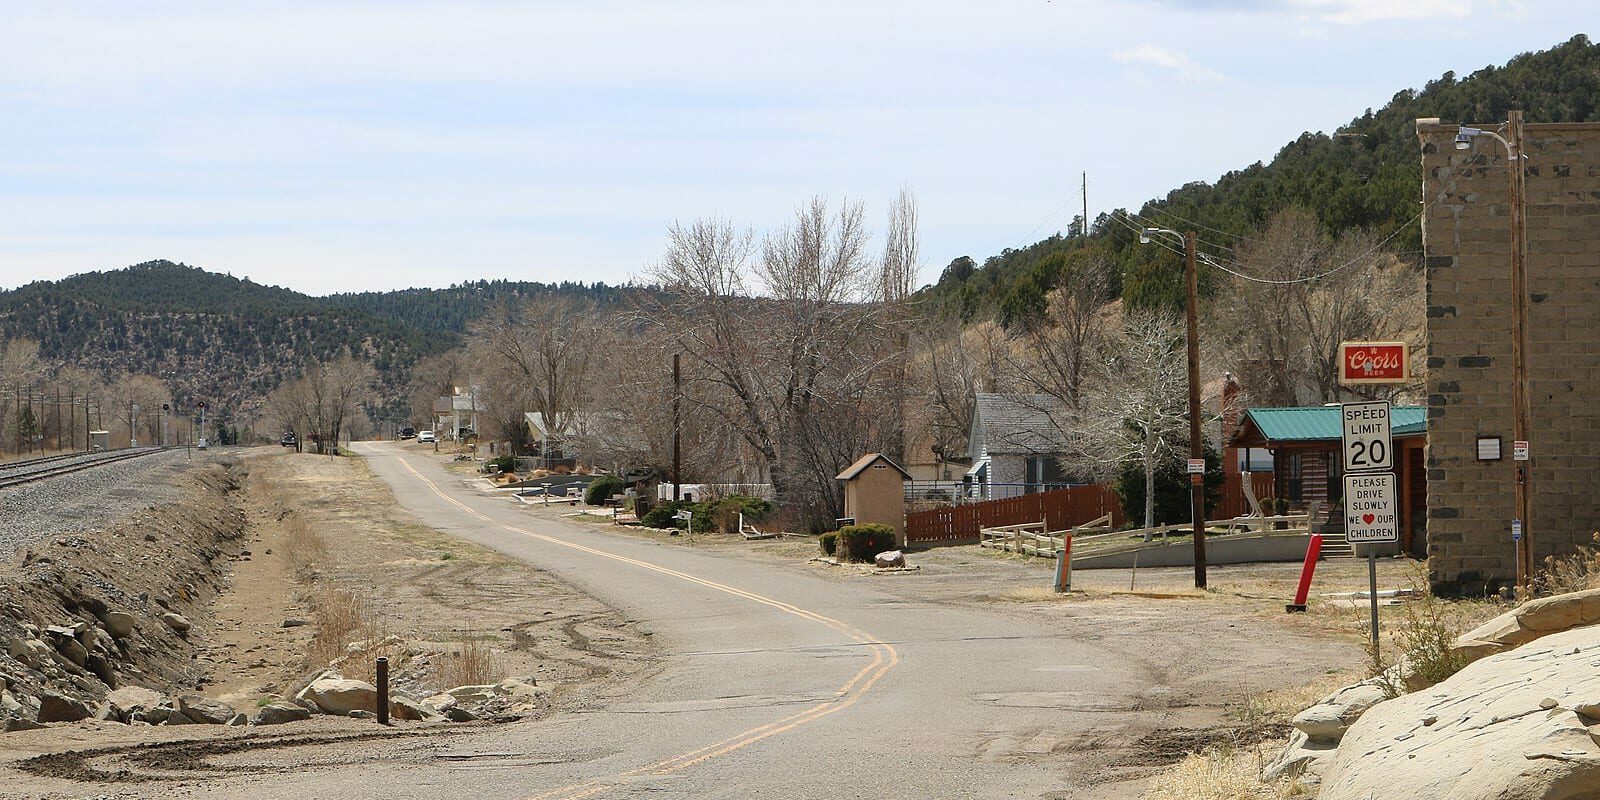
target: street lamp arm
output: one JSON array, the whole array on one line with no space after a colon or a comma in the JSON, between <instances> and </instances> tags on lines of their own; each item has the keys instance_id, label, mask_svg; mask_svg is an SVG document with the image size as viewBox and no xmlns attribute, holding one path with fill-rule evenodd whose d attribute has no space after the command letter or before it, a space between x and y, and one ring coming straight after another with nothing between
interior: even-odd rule
<instances>
[{"instance_id":1,"label":"street lamp arm","mask_svg":"<svg viewBox=\"0 0 1600 800\"><path fill-rule=\"evenodd\" d=\"M1184 234L1174 230L1156 227L1144 227L1141 231L1139 239L1141 244L1149 243L1150 239L1153 234L1162 233L1170 235L1181 243L1185 238Z\"/></svg>"},{"instance_id":2,"label":"street lamp arm","mask_svg":"<svg viewBox=\"0 0 1600 800\"><path fill-rule=\"evenodd\" d=\"M1458 126L1457 143L1464 143L1471 138L1479 136L1488 136L1499 142L1506 150L1508 157L1512 155L1512 147L1509 141L1494 131L1466 126Z\"/></svg>"}]
</instances>

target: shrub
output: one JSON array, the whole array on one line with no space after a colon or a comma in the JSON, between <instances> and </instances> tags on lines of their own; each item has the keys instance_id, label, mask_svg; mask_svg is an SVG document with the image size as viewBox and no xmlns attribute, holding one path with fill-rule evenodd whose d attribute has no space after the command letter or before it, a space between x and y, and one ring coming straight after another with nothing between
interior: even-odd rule
<instances>
[{"instance_id":1,"label":"shrub","mask_svg":"<svg viewBox=\"0 0 1600 800\"><path fill-rule=\"evenodd\" d=\"M830 557L834 556L837 550L837 546L839 535L837 531L823 533L819 537L819 546L824 555Z\"/></svg>"},{"instance_id":2,"label":"shrub","mask_svg":"<svg viewBox=\"0 0 1600 800\"><path fill-rule=\"evenodd\" d=\"M517 472L518 460L515 455L506 455L489 461L488 464L497 468L500 473L512 473Z\"/></svg>"},{"instance_id":3,"label":"shrub","mask_svg":"<svg viewBox=\"0 0 1600 800\"><path fill-rule=\"evenodd\" d=\"M721 532L736 532L741 512L747 523L759 522L769 514L772 508L771 503L759 497L740 495L732 495L718 500L701 503L695 510L697 517L701 512L699 507L705 507L707 516Z\"/></svg>"},{"instance_id":4,"label":"shrub","mask_svg":"<svg viewBox=\"0 0 1600 800\"><path fill-rule=\"evenodd\" d=\"M590 482L584 493L584 501L587 505L596 506L601 505L612 496L621 492L624 487L623 481L615 476L602 476Z\"/></svg>"},{"instance_id":5,"label":"shrub","mask_svg":"<svg viewBox=\"0 0 1600 800\"><path fill-rule=\"evenodd\" d=\"M887 525L868 523L845 526L837 531L838 537L837 551L842 559L850 561L870 561L877 553L894 549L896 542L894 529Z\"/></svg>"},{"instance_id":6,"label":"shrub","mask_svg":"<svg viewBox=\"0 0 1600 800\"><path fill-rule=\"evenodd\" d=\"M1186 472L1186 459L1173 458L1157 468L1154 477L1155 488L1154 519L1155 524L1171 524L1189 521L1191 517L1190 480ZM1142 527L1144 515L1145 491L1143 466L1136 458L1122 464L1112 485L1121 500L1127 519ZM1222 487L1225 480L1220 457L1208 443L1204 448L1204 455L1207 466L1203 482L1206 507L1213 509L1220 503ZM1263 510L1270 513L1271 509L1264 503Z\"/></svg>"},{"instance_id":7,"label":"shrub","mask_svg":"<svg viewBox=\"0 0 1600 800\"><path fill-rule=\"evenodd\" d=\"M693 532L708 532L712 529L713 521L704 504L690 503L686 501L665 501L651 508L640 521L644 526L659 528L670 528L681 527L682 523L674 517L679 510L687 510L692 513Z\"/></svg>"}]
</instances>

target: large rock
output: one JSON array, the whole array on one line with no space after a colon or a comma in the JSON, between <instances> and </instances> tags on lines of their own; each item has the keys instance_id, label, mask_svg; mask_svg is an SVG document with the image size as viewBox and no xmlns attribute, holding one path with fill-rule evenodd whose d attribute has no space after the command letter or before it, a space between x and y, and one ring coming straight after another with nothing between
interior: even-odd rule
<instances>
[{"instance_id":1,"label":"large rock","mask_svg":"<svg viewBox=\"0 0 1600 800\"><path fill-rule=\"evenodd\" d=\"M92 710L88 705L72 697L45 690L39 696L40 706L37 718L38 722L73 722L85 719L91 716Z\"/></svg>"},{"instance_id":2,"label":"large rock","mask_svg":"<svg viewBox=\"0 0 1600 800\"><path fill-rule=\"evenodd\" d=\"M312 713L299 705L283 702L276 702L261 707L253 721L255 725L270 725L309 720Z\"/></svg>"},{"instance_id":3,"label":"large rock","mask_svg":"<svg viewBox=\"0 0 1600 800\"><path fill-rule=\"evenodd\" d=\"M173 612L167 612L160 615L160 620L170 628L181 635L187 634L190 630L192 626L191 622L184 616Z\"/></svg>"},{"instance_id":4,"label":"large rock","mask_svg":"<svg viewBox=\"0 0 1600 800\"><path fill-rule=\"evenodd\" d=\"M881 568L904 567L906 564L903 552L898 550L879 553L875 556L875 566Z\"/></svg>"},{"instance_id":5,"label":"large rock","mask_svg":"<svg viewBox=\"0 0 1600 800\"><path fill-rule=\"evenodd\" d=\"M393 719L411 721L438 721L444 718L441 714L431 708L405 697L393 697L390 702L390 714Z\"/></svg>"},{"instance_id":6,"label":"large rock","mask_svg":"<svg viewBox=\"0 0 1600 800\"><path fill-rule=\"evenodd\" d=\"M326 714L348 716L352 711L363 710L376 713L376 687L366 682L348 679L336 676L326 676L315 681L295 696L311 701Z\"/></svg>"},{"instance_id":7,"label":"large rock","mask_svg":"<svg viewBox=\"0 0 1600 800\"><path fill-rule=\"evenodd\" d=\"M118 718L129 721L135 714L159 707L165 701L161 693L142 687L130 686L117 689L106 695L106 703L116 711Z\"/></svg>"},{"instance_id":8,"label":"large rock","mask_svg":"<svg viewBox=\"0 0 1600 800\"><path fill-rule=\"evenodd\" d=\"M1452 648L1473 660L1517 647L1550 634L1600 622L1600 589L1592 589L1533 600L1495 618L1458 638Z\"/></svg>"},{"instance_id":9,"label":"large rock","mask_svg":"<svg viewBox=\"0 0 1600 800\"><path fill-rule=\"evenodd\" d=\"M200 724L226 724L237 712L227 703L210 699L197 695L183 695L177 699L177 710L191 721Z\"/></svg>"},{"instance_id":10,"label":"large rock","mask_svg":"<svg viewBox=\"0 0 1600 800\"><path fill-rule=\"evenodd\" d=\"M129 637L134 630L136 620L132 615L125 612L111 611L106 613L102 620L108 633L115 639L121 639Z\"/></svg>"},{"instance_id":11,"label":"large rock","mask_svg":"<svg viewBox=\"0 0 1600 800\"><path fill-rule=\"evenodd\" d=\"M1321 800L1437 800L1574 800L1593 796L1600 785L1600 716L1600 681L1600 627L1586 627L1546 636L1511 651L1483 658L1437 686L1374 706L1349 728L1324 776Z\"/></svg>"},{"instance_id":12,"label":"large rock","mask_svg":"<svg viewBox=\"0 0 1600 800\"><path fill-rule=\"evenodd\" d=\"M1373 706L1387 698L1387 692L1378 682L1369 680L1345 687L1333 693L1296 715L1292 721L1293 727L1315 741L1337 743L1352 723Z\"/></svg>"}]
</instances>

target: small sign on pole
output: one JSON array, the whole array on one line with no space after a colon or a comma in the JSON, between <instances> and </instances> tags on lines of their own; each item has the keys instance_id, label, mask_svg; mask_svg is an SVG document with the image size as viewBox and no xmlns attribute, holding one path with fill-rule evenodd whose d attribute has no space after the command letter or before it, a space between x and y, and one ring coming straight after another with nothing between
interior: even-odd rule
<instances>
[{"instance_id":1,"label":"small sign on pole","mask_svg":"<svg viewBox=\"0 0 1600 800\"><path fill-rule=\"evenodd\" d=\"M1345 385L1388 384L1403 383L1410 379L1408 344L1402 342L1341 342L1340 350L1339 383Z\"/></svg>"},{"instance_id":2,"label":"small sign on pole","mask_svg":"<svg viewBox=\"0 0 1600 800\"><path fill-rule=\"evenodd\" d=\"M1530 445L1528 441L1520 440L1513 441L1513 461L1530 461Z\"/></svg>"},{"instance_id":3,"label":"small sign on pole","mask_svg":"<svg viewBox=\"0 0 1600 800\"><path fill-rule=\"evenodd\" d=\"M1523 534L1523 527L1521 519L1514 519L1511 526L1512 538L1514 542L1522 540Z\"/></svg>"},{"instance_id":4,"label":"small sign on pole","mask_svg":"<svg viewBox=\"0 0 1600 800\"><path fill-rule=\"evenodd\" d=\"M1204 475L1206 468L1206 462L1202 459L1189 459L1187 462L1187 473L1193 475Z\"/></svg>"}]
</instances>

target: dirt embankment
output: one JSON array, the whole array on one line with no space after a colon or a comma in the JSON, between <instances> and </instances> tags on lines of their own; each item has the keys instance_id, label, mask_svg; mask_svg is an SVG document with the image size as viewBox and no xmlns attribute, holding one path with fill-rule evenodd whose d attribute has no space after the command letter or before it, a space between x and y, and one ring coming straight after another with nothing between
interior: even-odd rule
<instances>
[{"instance_id":1,"label":"dirt embankment","mask_svg":"<svg viewBox=\"0 0 1600 800\"><path fill-rule=\"evenodd\" d=\"M0 639L6 649L0 656L0 729L33 729L41 722L70 721L108 712L103 701L109 691L127 685L160 686L170 690L203 690L210 678L206 663L196 660L199 635L194 623L225 586L225 574L244 549L245 521L238 497L238 465L219 462L182 475L183 499L143 510L107 528L62 535L32 547L15 560L0 565L0 589L5 599L0 611Z\"/></svg>"},{"instance_id":2,"label":"dirt embankment","mask_svg":"<svg viewBox=\"0 0 1600 800\"><path fill-rule=\"evenodd\" d=\"M89 718L4 735L0 785L34 796L77 796L90 789L162 796L165 789L188 781L219 781L283 769L315 769L332 761L395 756L391 745L370 753L363 749L372 737L415 739L419 759L435 735L471 734L474 719L504 723L581 705L624 691L653 664L648 636L601 603L525 564L426 527L405 512L361 460L262 450L198 474L184 503L139 515L118 528L73 536L60 552L41 550L28 565L0 570L0 590L31 599L11 602L0 632L21 631L22 616L45 638L48 626L83 625L89 646L134 654L116 662L115 683L149 688L133 713L104 699L109 686L89 669L63 666L72 646L50 641L54 653L41 656L63 674L55 691L73 696ZM319 707L316 693L296 698L330 663L345 678L369 682L379 655L390 659L393 694L415 699L426 720L387 729ZM52 674L0 657L0 671L20 698L52 684ZM123 640L106 635L106 614L127 608L137 620L133 634ZM182 635L159 619L170 607L191 625ZM37 703L15 714L19 728L36 728ZM276 711L272 728L257 728L267 713ZM234 725L193 725L200 718ZM245 752L252 765L234 763Z\"/></svg>"}]
</instances>

